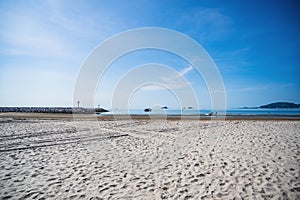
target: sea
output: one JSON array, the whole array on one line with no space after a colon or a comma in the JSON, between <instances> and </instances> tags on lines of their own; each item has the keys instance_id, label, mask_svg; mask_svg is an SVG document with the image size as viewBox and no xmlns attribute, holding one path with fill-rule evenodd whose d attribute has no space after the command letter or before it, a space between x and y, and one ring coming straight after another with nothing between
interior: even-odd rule
<instances>
[{"instance_id":1,"label":"sea","mask_svg":"<svg viewBox=\"0 0 300 200\"><path fill-rule=\"evenodd\" d=\"M251 115L255 116L258 115L265 115L296 116L300 116L300 109L237 109L219 110L199 109L201 110L189 109L180 110L178 109L161 109L153 110L150 112L146 112L142 109L124 110L117 109L113 110L110 110L110 112L102 113L98 115L154 115L211 115L209 114L216 115L242 115L240 116Z\"/></svg>"}]
</instances>

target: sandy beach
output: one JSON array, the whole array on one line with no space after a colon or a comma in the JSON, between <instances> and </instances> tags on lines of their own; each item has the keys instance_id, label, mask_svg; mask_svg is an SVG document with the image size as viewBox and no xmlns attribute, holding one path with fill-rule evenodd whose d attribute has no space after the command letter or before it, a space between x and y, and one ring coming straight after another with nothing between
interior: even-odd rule
<instances>
[{"instance_id":1,"label":"sandy beach","mask_svg":"<svg viewBox=\"0 0 300 200\"><path fill-rule=\"evenodd\" d=\"M99 121L91 120L78 120L74 121L69 117L53 118L47 119L23 116L17 118L4 116L0 117L0 199L7 199L234 199L300 199L300 121L280 120L228 120L224 121L196 120L123 120L113 121L108 119Z\"/></svg>"}]
</instances>

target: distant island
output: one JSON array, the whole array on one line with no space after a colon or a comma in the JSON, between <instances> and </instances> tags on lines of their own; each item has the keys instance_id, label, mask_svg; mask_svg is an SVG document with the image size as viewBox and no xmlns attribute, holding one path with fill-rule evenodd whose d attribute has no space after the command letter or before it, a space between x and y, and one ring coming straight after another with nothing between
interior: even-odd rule
<instances>
[{"instance_id":1,"label":"distant island","mask_svg":"<svg viewBox=\"0 0 300 200\"><path fill-rule=\"evenodd\" d=\"M287 102L274 102L276 103L272 103L265 105L264 105L257 107L243 107L243 109L295 109L300 108L300 104L298 104Z\"/></svg>"},{"instance_id":2,"label":"distant island","mask_svg":"<svg viewBox=\"0 0 300 200\"><path fill-rule=\"evenodd\" d=\"M272 103L265 105L260 106L259 108L273 108L271 109L280 108L300 108L300 104L291 103L287 102L275 102L277 103Z\"/></svg>"}]
</instances>

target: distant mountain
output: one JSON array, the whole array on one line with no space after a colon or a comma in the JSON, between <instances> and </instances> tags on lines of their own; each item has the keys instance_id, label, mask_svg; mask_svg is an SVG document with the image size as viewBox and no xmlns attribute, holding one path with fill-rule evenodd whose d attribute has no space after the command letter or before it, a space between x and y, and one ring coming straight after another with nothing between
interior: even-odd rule
<instances>
[{"instance_id":1,"label":"distant mountain","mask_svg":"<svg viewBox=\"0 0 300 200\"><path fill-rule=\"evenodd\" d=\"M277 108L300 108L300 104L291 103L287 102L275 102L277 103L272 103L265 105L260 106L259 108L268 108L272 109Z\"/></svg>"}]
</instances>

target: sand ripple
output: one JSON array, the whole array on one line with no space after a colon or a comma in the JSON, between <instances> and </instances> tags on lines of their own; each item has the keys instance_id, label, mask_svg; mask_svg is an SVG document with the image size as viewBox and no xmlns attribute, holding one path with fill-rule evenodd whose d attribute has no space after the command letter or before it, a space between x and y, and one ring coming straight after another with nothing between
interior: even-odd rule
<instances>
[{"instance_id":1,"label":"sand ripple","mask_svg":"<svg viewBox=\"0 0 300 200\"><path fill-rule=\"evenodd\" d=\"M49 120L23 120L1 119L0 124L0 199L213 199L300 199L300 193L300 130L300 121L228 121L223 122L203 121L121 121L117 123L112 121L101 121L96 125L87 121Z\"/></svg>"}]
</instances>

